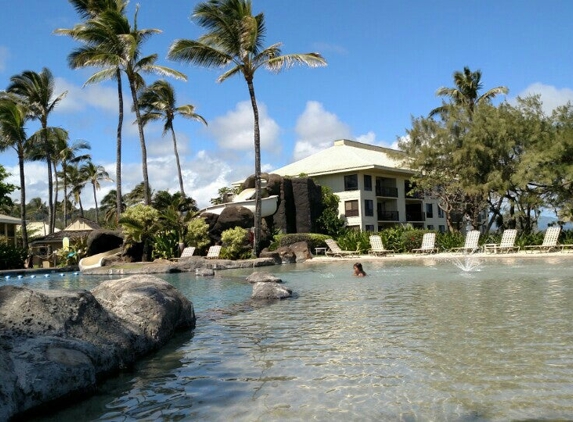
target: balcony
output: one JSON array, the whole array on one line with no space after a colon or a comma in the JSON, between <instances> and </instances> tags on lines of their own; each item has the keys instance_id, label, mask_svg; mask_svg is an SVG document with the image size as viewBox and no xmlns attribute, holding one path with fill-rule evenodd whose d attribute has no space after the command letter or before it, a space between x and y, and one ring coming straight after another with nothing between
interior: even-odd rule
<instances>
[{"instance_id":1,"label":"balcony","mask_svg":"<svg viewBox=\"0 0 573 422\"><path fill-rule=\"evenodd\" d=\"M378 211L377 214L378 221L399 221L399 215L398 211L387 211L381 212L383 211Z\"/></svg>"},{"instance_id":2,"label":"balcony","mask_svg":"<svg viewBox=\"0 0 573 422\"><path fill-rule=\"evenodd\" d=\"M376 194L377 196L390 197L397 198L398 196L398 189L394 187L378 186L376 186Z\"/></svg>"},{"instance_id":3,"label":"balcony","mask_svg":"<svg viewBox=\"0 0 573 422\"><path fill-rule=\"evenodd\" d=\"M414 221L425 221L425 213L423 212L409 211L407 211L406 216L406 220L407 222Z\"/></svg>"}]
</instances>

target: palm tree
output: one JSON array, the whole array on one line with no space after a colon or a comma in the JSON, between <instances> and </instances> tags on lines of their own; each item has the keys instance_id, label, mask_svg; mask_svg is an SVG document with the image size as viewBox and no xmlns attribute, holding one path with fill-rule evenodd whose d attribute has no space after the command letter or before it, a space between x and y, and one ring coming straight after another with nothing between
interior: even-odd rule
<instances>
[{"instance_id":1,"label":"palm tree","mask_svg":"<svg viewBox=\"0 0 573 422\"><path fill-rule=\"evenodd\" d=\"M112 9L108 9L100 13L94 18L69 30L59 30L55 32L69 35L85 44L85 46L71 53L68 58L71 68L91 66L103 67L105 69L93 75L86 83L92 83L117 76L118 69L126 74L132 97L133 105L137 104L137 91L143 87L145 83L141 73L153 73L171 76L180 79L187 80L185 75L168 67L155 65L157 54L141 57L141 46L151 35L162 32L157 29L138 29L137 24L138 7L135 13L133 26L129 24L127 17L121 12ZM139 108L134 107L139 134L142 158L143 183L149 185L145 139ZM147 194L144 199L146 205L150 205L151 199Z\"/></svg>"},{"instance_id":2,"label":"palm tree","mask_svg":"<svg viewBox=\"0 0 573 422\"><path fill-rule=\"evenodd\" d=\"M92 161L89 161L83 165L80 170L84 175L88 181L92 184L93 190L94 201L96 209L96 222L99 223L99 219L97 198L96 191L100 189L100 181L104 180L111 181L108 173L103 166L99 165L96 166Z\"/></svg>"},{"instance_id":3,"label":"palm tree","mask_svg":"<svg viewBox=\"0 0 573 422\"><path fill-rule=\"evenodd\" d=\"M482 103L488 103L499 94L508 94L508 88L503 86L496 87L489 90L483 94L478 96L479 92L483 87L481 80L482 74L480 70L473 72L466 66L462 72L456 70L453 75L455 88L440 87L436 92L436 96L446 97L451 100L451 104L445 104L432 110L429 115L430 118L438 114L442 115L447 112L451 105L461 106L466 109L470 118L476 106Z\"/></svg>"},{"instance_id":4,"label":"palm tree","mask_svg":"<svg viewBox=\"0 0 573 422\"><path fill-rule=\"evenodd\" d=\"M253 16L252 12L251 0L212 0L198 4L195 8L192 17L197 23L208 31L197 40L189 40L181 39L174 41L169 50L168 57L174 60L192 63L207 67L232 67L218 77L218 82L222 82L235 75L242 74L247 84L254 116L255 181L256 194L255 227L253 246L253 254L257 257L260 238L261 218L261 169L259 116L253 80L256 71L262 67L276 72L297 64L303 64L312 67L323 66L327 63L319 53L281 55L280 42L263 49L263 43L266 31L263 13Z\"/></svg>"},{"instance_id":5,"label":"palm tree","mask_svg":"<svg viewBox=\"0 0 573 422\"><path fill-rule=\"evenodd\" d=\"M164 121L163 134L164 136L168 131L171 132L178 174L181 195L185 198L183 179L178 151L176 135L173 126L173 119L178 115L185 118L195 120L207 125L206 120L201 116L195 113L195 107L190 104L177 107L175 93L171 84L164 80L159 80L143 90L139 97L138 106L143 113L141 117L143 125L151 121L162 119Z\"/></svg>"},{"instance_id":6,"label":"palm tree","mask_svg":"<svg viewBox=\"0 0 573 422\"><path fill-rule=\"evenodd\" d=\"M25 71L19 75L15 75L10 78L11 82L7 89L8 92L16 95L20 100L26 104L27 111L30 118L39 120L41 125L41 134L46 151L46 159L48 166L48 203L50 215L49 228L49 233L52 234L55 223L55 214L53 196L53 184L52 161L50 146L48 140L48 119L49 115L60 101L67 95L67 91L55 97L54 96L54 79L52 74L49 69L43 68L41 72Z\"/></svg>"},{"instance_id":7,"label":"palm tree","mask_svg":"<svg viewBox=\"0 0 573 422\"><path fill-rule=\"evenodd\" d=\"M68 164L65 171L67 182L71 186L70 196L72 196L75 204L80 206L80 215L82 218L84 217L83 206L81 199L81 194L87 182L85 174L82 173L79 166L76 162L75 164ZM63 177L64 172L59 174ZM68 198L64 198L64 202L65 200Z\"/></svg>"},{"instance_id":8,"label":"palm tree","mask_svg":"<svg viewBox=\"0 0 573 422\"><path fill-rule=\"evenodd\" d=\"M72 69L89 66L103 67L103 71L95 73L84 85L108 79L117 81L118 103L118 123L116 133L116 191L116 224L120 217L122 210L122 138L123 116L124 111L121 74L121 70L113 53L116 49L113 44L114 37L109 38L104 34L91 40L78 38L78 34L82 33L82 25L80 24L71 29L57 29L55 33L69 36L86 44L85 50L79 49L73 52L68 58L69 64ZM69 0L82 19L86 20L96 18L108 10L112 10L119 14L123 14L127 5L127 0Z\"/></svg>"},{"instance_id":9,"label":"palm tree","mask_svg":"<svg viewBox=\"0 0 573 422\"><path fill-rule=\"evenodd\" d=\"M117 206L116 202L117 196L115 190L111 190L104 196L100 202L101 209L104 213L104 219L108 224L113 225L112 222L115 222L115 225L117 225L118 218L117 217ZM123 200L121 201L120 208L122 212L125 208Z\"/></svg>"},{"instance_id":10,"label":"palm tree","mask_svg":"<svg viewBox=\"0 0 573 422\"><path fill-rule=\"evenodd\" d=\"M5 96L0 99L0 152L8 148L12 148L17 152L18 159L20 182L20 207L22 242L23 248L27 250L28 246L28 237L26 225L25 175L24 168L24 163L27 145L27 138L24 126L27 119L27 111L25 105L18 103L15 99Z\"/></svg>"}]
</instances>

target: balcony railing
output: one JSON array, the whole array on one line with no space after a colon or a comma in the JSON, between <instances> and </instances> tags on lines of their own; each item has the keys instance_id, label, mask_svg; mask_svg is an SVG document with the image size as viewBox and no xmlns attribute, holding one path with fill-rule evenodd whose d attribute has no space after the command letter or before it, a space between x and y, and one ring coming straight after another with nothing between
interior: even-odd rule
<instances>
[{"instance_id":1,"label":"balcony railing","mask_svg":"<svg viewBox=\"0 0 573 422\"><path fill-rule=\"evenodd\" d=\"M425 221L425 213L423 212L407 212L406 215L406 221Z\"/></svg>"},{"instance_id":2,"label":"balcony railing","mask_svg":"<svg viewBox=\"0 0 573 422\"><path fill-rule=\"evenodd\" d=\"M398 211L387 211L381 212L383 211L378 211L377 215L378 221L399 221L399 215Z\"/></svg>"},{"instance_id":3,"label":"balcony railing","mask_svg":"<svg viewBox=\"0 0 573 422\"><path fill-rule=\"evenodd\" d=\"M393 197L397 198L398 196L398 189L393 187L377 186L376 187L376 195L379 196L389 197Z\"/></svg>"}]
</instances>

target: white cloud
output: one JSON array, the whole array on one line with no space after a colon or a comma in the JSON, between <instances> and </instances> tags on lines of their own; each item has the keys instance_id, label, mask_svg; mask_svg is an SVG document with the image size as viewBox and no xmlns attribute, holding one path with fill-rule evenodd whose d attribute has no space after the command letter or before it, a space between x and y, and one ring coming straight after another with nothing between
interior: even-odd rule
<instances>
[{"instance_id":1,"label":"white cloud","mask_svg":"<svg viewBox=\"0 0 573 422\"><path fill-rule=\"evenodd\" d=\"M223 116L217 117L211 121L207 130L215 139L218 145L223 149L242 150L253 149L254 129L253 130L254 121L252 108L250 102L244 101L237 104L234 110L229 111ZM280 133L280 128L276 122L268 116L266 107L263 103L259 103L258 107L262 149L274 149L278 144L278 140Z\"/></svg>"},{"instance_id":2,"label":"white cloud","mask_svg":"<svg viewBox=\"0 0 573 422\"><path fill-rule=\"evenodd\" d=\"M9 49L4 46L0 46L0 72L4 71L6 68L6 64L10 56Z\"/></svg>"},{"instance_id":3,"label":"white cloud","mask_svg":"<svg viewBox=\"0 0 573 422\"><path fill-rule=\"evenodd\" d=\"M114 113L118 113L118 103L117 90L100 84L88 85L83 88L69 82L62 78L55 78L55 88L54 93L59 94L67 90L67 95L58 105L57 111L65 113L76 113L84 110L88 107L92 107L107 111ZM126 111L130 106L126 97L125 102Z\"/></svg>"},{"instance_id":4,"label":"white cloud","mask_svg":"<svg viewBox=\"0 0 573 422\"><path fill-rule=\"evenodd\" d=\"M522 98L532 95L540 95L541 99L543 103L542 107L544 114L550 115L553 110L559 106L564 105L568 102L573 102L573 89L565 88L560 89L553 86L540 83L532 83L517 95ZM513 99L509 102L515 103L515 99Z\"/></svg>"},{"instance_id":5,"label":"white cloud","mask_svg":"<svg viewBox=\"0 0 573 422\"><path fill-rule=\"evenodd\" d=\"M299 160L331 145L334 140L351 137L351 131L349 126L343 122L334 114L325 110L321 103L314 101L308 101L305 110L297 120L296 128L295 129L298 137L294 149L294 159Z\"/></svg>"},{"instance_id":6,"label":"white cloud","mask_svg":"<svg viewBox=\"0 0 573 422\"><path fill-rule=\"evenodd\" d=\"M396 149L398 142L396 139L394 142L390 143L386 141L377 140L376 135L373 131L369 131L369 132L363 135L356 137L356 140L359 142L383 147Z\"/></svg>"}]
</instances>

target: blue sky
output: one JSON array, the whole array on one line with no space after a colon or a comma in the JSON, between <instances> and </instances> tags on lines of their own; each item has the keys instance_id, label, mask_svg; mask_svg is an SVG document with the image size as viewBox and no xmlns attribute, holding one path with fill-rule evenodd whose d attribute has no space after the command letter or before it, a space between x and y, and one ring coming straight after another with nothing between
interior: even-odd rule
<instances>
[{"instance_id":1,"label":"blue sky","mask_svg":"<svg viewBox=\"0 0 573 422\"><path fill-rule=\"evenodd\" d=\"M328 67L314 69L299 67L275 74L259 69L254 81L261 114L263 170L270 171L331 145L335 139L346 138L389 147L410 128L411 117L424 115L441 103L435 92L441 86L453 86L452 73L465 67L482 70L484 90L501 85L509 87L508 100L534 93L541 95L546 111L573 99L572 60L569 44L573 11L572 1L488 0L474 1L296 0L253 0L254 11L264 12L267 25L266 45L282 41L284 53L319 52L328 60ZM205 207L219 189L254 172L252 116L246 82L239 76L220 84L215 81L221 72L168 61L166 57L169 46L177 38L196 39L203 31L189 19L197 1L167 0L141 0L130 3L128 15L132 21L135 5L139 3L138 27L162 29L144 45L143 54L159 53L158 63L178 69L188 75L188 82L170 81L176 89L178 105L191 103L208 122L208 128L197 122L183 120L175 121L187 193ZM0 90L7 87L10 77L23 71L49 68L56 79L56 94L68 91L67 97L53 113L49 124L68 129L71 141L82 139L91 143L93 162L103 166L115 178L115 133L117 121L117 95L112 82L83 87L84 82L96 69L69 70L66 57L78 45L66 37L52 35L55 28L70 28L80 20L67 0L23 0L10 3L9 12L0 16ZM162 138L160 123L146 131L150 184L154 190L178 191L171 138ZM139 140L128 100L124 130L123 187L125 193L142 180ZM47 198L46 168L42 163L27 163L27 199L38 196ZM10 180L16 184L17 167L14 153L7 151L0 154L0 162L14 175ZM99 196L100 200L115 184L103 183ZM87 188L83 206L94 206ZM35 122L28 125L29 135L38 128ZM146 82L151 83L158 78L149 74Z\"/></svg>"}]
</instances>

